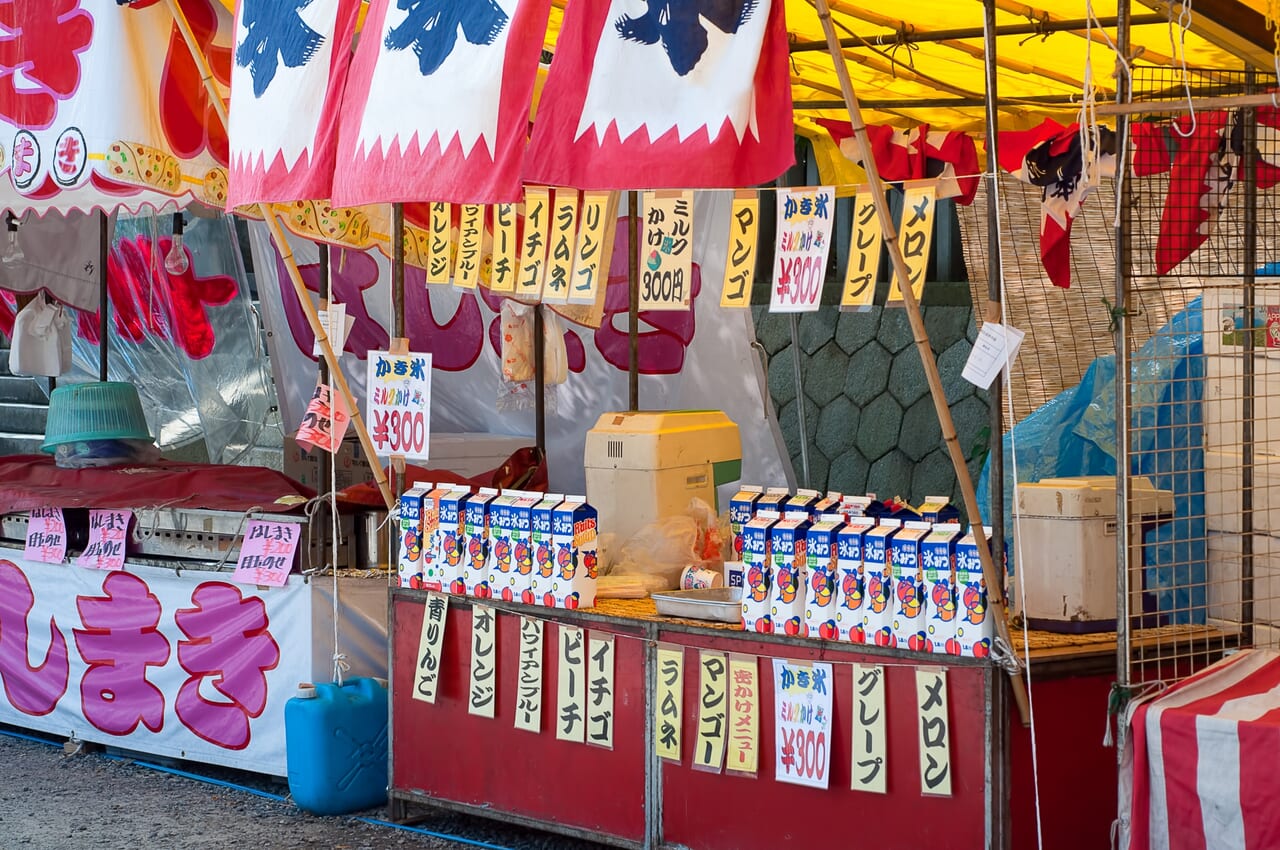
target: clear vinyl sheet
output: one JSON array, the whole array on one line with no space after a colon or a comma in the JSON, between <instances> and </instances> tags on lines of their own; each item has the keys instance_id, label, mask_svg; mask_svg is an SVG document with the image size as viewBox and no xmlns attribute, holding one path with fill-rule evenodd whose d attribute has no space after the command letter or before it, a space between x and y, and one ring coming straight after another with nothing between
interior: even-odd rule
<instances>
[{"instance_id":1,"label":"clear vinyl sheet","mask_svg":"<svg viewBox=\"0 0 1280 850\"><path fill-rule=\"evenodd\" d=\"M265 354L232 219L220 214L210 219L188 215L183 239L190 270L176 275L165 270L165 256L172 244L170 215L118 219L111 247L109 379L133 383L138 388L152 433L162 451L172 451L202 440L211 463L235 463L257 443L276 399L265 368ZM93 381L98 378L97 314L81 313L73 341L74 367L67 382Z\"/></svg>"}]
</instances>

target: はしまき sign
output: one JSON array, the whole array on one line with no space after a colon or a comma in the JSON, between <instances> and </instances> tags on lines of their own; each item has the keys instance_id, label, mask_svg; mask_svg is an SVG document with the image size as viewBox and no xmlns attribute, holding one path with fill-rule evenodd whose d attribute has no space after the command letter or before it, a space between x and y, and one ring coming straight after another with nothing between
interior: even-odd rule
<instances>
[{"instance_id":1,"label":"\u306f\u3057\u307e\u304d sign","mask_svg":"<svg viewBox=\"0 0 1280 850\"><path fill-rule=\"evenodd\" d=\"M237 583L279 587L284 585L291 570L300 535L299 524L256 520L252 520L247 523L233 579Z\"/></svg>"},{"instance_id":2,"label":"\u306f\u3057\u307e\u304d sign","mask_svg":"<svg viewBox=\"0 0 1280 850\"><path fill-rule=\"evenodd\" d=\"M379 456L399 455L409 459L429 459L432 354L426 353L395 354L384 351L370 351L368 355L367 392L367 422L372 439Z\"/></svg>"}]
</instances>

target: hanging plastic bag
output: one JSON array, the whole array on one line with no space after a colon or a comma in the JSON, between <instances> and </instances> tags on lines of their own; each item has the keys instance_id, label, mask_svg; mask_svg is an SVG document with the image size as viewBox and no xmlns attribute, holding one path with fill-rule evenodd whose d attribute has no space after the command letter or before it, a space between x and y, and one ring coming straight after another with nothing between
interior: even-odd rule
<instances>
[{"instance_id":1,"label":"hanging plastic bag","mask_svg":"<svg viewBox=\"0 0 1280 850\"><path fill-rule=\"evenodd\" d=\"M513 383L532 381L534 377L534 314L532 306L508 299L503 302L501 309L502 359L502 376L505 381Z\"/></svg>"},{"instance_id":2,"label":"hanging plastic bag","mask_svg":"<svg viewBox=\"0 0 1280 850\"><path fill-rule=\"evenodd\" d=\"M553 386L563 384L568 378L567 348L564 339L565 332L563 322L557 314L550 310L543 310L543 332L544 352L543 373L545 386Z\"/></svg>"},{"instance_id":3,"label":"hanging plastic bag","mask_svg":"<svg viewBox=\"0 0 1280 850\"><path fill-rule=\"evenodd\" d=\"M10 350L10 369L13 375L30 376L57 377L69 371L72 365L72 345L70 321L62 304L48 301L41 291L16 315Z\"/></svg>"}]
</instances>

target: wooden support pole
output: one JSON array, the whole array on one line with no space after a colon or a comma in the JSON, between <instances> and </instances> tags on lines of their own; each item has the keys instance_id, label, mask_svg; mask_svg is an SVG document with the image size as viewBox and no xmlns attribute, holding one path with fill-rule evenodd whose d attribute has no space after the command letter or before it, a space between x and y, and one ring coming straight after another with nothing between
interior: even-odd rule
<instances>
[{"instance_id":1,"label":"wooden support pole","mask_svg":"<svg viewBox=\"0 0 1280 850\"><path fill-rule=\"evenodd\" d=\"M987 588L989 615L994 619L997 641L1004 647L993 647L993 653L1008 652L1013 659L1003 587L1004 564L997 571L984 532L975 489L957 435L915 293L910 284L910 276L871 148L869 137L834 28L827 0L813 0L825 34L858 146L858 150L882 228L884 245L888 250L894 271L902 283L901 289L907 316L920 355L944 439L958 479L980 559ZM1025 687L1018 668L1010 669L1011 688L1024 724L1029 724L1029 707Z\"/></svg>"},{"instance_id":2,"label":"wooden support pole","mask_svg":"<svg viewBox=\"0 0 1280 850\"><path fill-rule=\"evenodd\" d=\"M322 326L280 222L268 204L260 204L259 209L272 235L306 317L330 370L334 384L343 397L351 416L350 423L358 437L371 466L375 481L388 509L394 508L396 500L380 462L374 445L360 413L359 407L343 372L339 361ZM224 128L228 127L227 109L214 83L212 70L176 0L166 0L166 5L193 59L199 67L208 98Z\"/></svg>"}]
</instances>

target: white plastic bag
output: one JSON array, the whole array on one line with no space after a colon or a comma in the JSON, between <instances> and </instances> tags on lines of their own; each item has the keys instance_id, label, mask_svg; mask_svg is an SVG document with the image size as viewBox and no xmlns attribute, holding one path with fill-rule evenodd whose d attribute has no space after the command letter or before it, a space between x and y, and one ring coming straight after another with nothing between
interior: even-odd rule
<instances>
[{"instance_id":1,"label":"white plastic bag","mask_svg":"<svg viewBox=\"0 0 1280 850\"><path fill-rule=\"evenodd\" d=\"M681 572L686 568L701 561L694 549L700 536L697 521L688 516L674 516L646 524L620 547L611 576L641 575L659 577L662 582L662 589L677 588Z\"/></svg>"},{"instance_id":2,"label":"white plastic bag","mask_svg":"<svg viewBox=\"0 0 1280 850\"><path fill-rule=\"evenodd\" d=\"M49 302L42 291L16 315L10 351L10 369L13 375L57 377L69 371L72 366L72 346L70 320L61 304Z\"/></svg>"}]
</instances>

